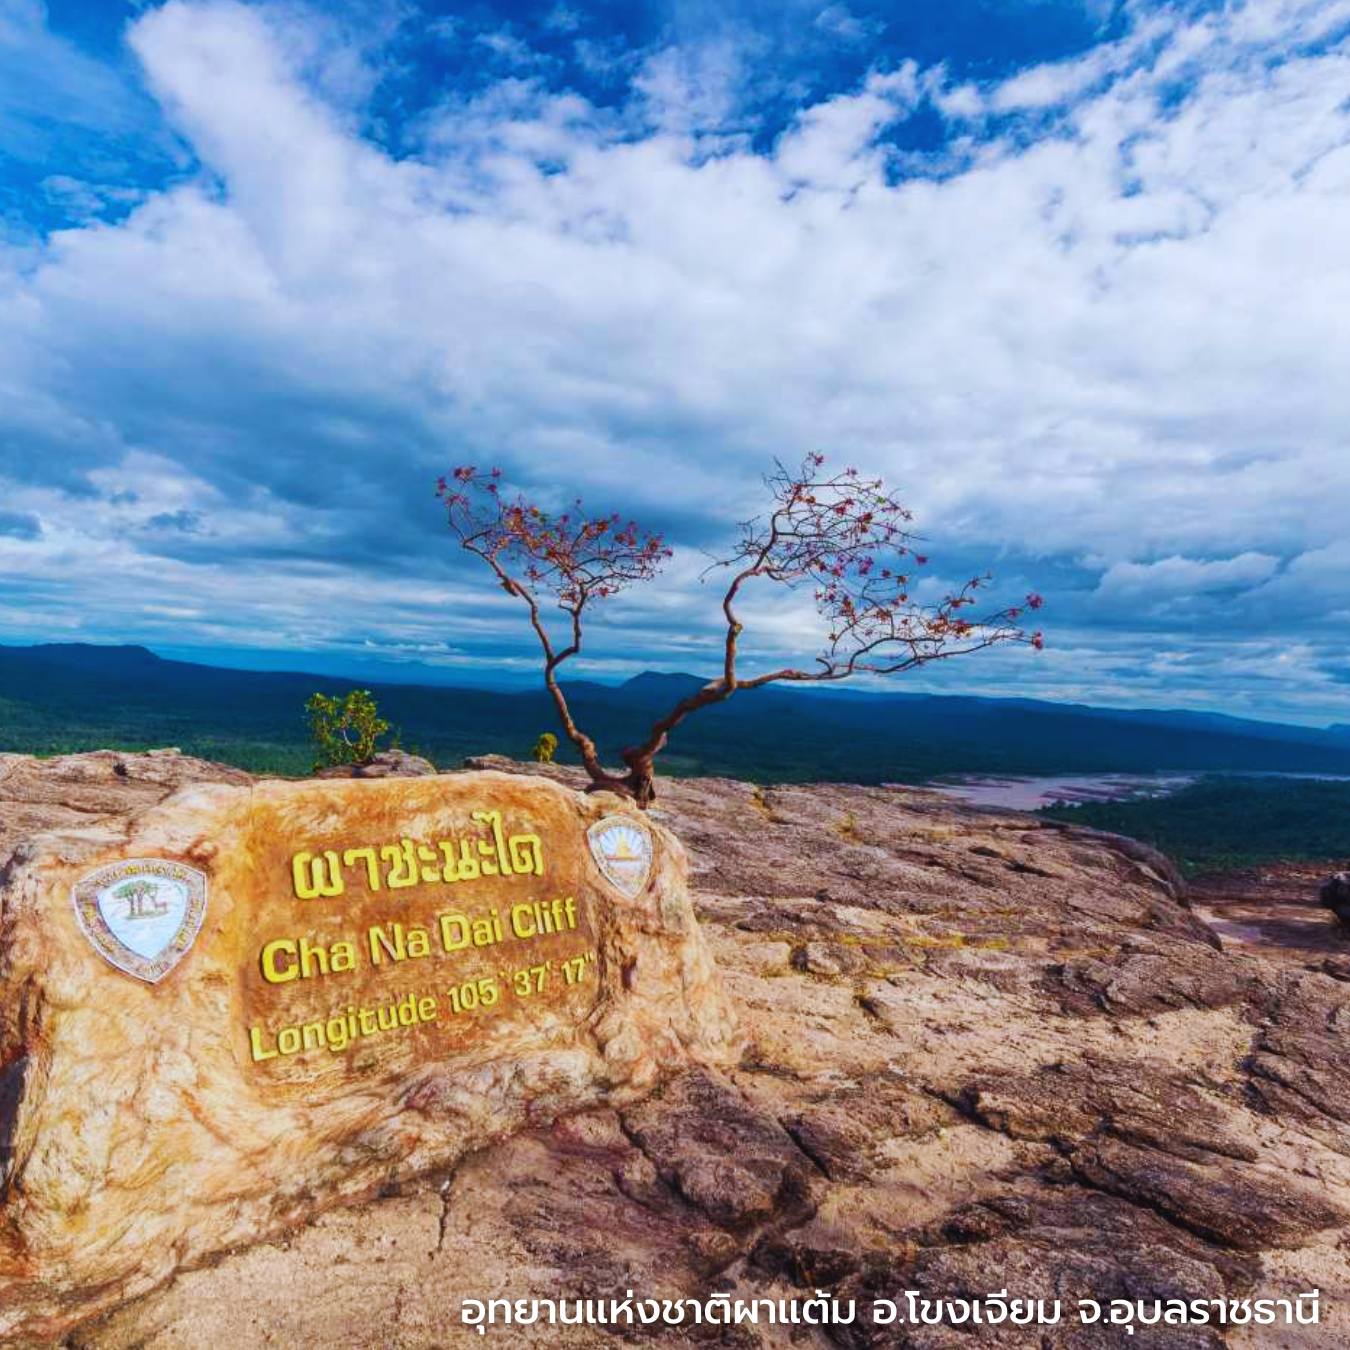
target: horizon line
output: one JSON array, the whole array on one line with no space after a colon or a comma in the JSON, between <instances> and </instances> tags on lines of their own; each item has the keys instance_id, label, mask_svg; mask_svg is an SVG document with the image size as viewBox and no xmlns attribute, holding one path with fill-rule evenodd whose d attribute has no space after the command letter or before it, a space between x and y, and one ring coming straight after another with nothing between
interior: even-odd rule
<instances>
[{"instance_id":1,"label":"horizon line","mask_svg":"<svg viewBox=\"0 0 1350 1350\"><path fill-rule=\"evenodd\" d=\"M975 700L983 703L1026 704L1069 711L1082 710L1097 713L1157 714L1212 719L1219 722L1257 725L1334 734L1350 725L1342 722L1303 723L1262 716L1244 716L1181 706L1164 707L1153 704L1088 703L1033 696L897 690L836 686L816 688L794 686L776 692L816 696L843 696L873 699ZM305 677L330 681L364 680L368 676L298 667L237 664L228 659L229 649L180 648L171 650L216 654L216 660L186 658L176 654L167 655L144 642L90 641L86 640L19 642L0 639L0 650L35 651L43 648L141 651L161 662L246 674ZM429 678L441 668L423 663L383 663L373 657L380 670L371 672L370 684L436 690L463 688L490 689L495 678L509 677L512 687L499 690L505 695L543 691L542 682L535 688L536 672L514 671L509 665L482 666L483 678L474 681L471 671L455 668L449 673L461 680ZM703 681L705 677L686 671L659 670L648 667L624 677L581 676L563 681L569 684L587 684L610 689L620 689L646 676ZM253 649L261 655L284 655L280 650ZM422 678L396 678L401 669Z\"/></svg>"}]
</instances>

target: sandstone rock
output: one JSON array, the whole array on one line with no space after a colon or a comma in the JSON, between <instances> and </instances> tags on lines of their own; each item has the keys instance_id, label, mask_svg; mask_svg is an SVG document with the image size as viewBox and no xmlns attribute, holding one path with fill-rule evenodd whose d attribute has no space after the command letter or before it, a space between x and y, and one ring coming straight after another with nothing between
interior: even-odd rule
<instances>
[{"instance_id":1,"label":"sandstone rock","mask_svg":"<svg viewBox=\"0 0 1350 1350\"><path fill-rule=\"evenodd\" d=\"M520 1131L385 1199L330 1211L277 1244L243 1249L76 1329L70 1343L85 1350L249 1350L281 1343L406 1350L485 1343L460 1325L461 1298L602 1295L794 1297L821 1287L859 1300L860 1320L831 1338L845 1346L1204 1350L1349 1346L1350 1099L1344 1067L1350 987L1325 973L1289 969L1285 953L1220 950L1156 865L1089 831L1048 828L1019 813L969 809L930 793L829 785L767 788L708 778L664 781L652 819L676 832L689 851L691 895L747 1043L735 1067L695 1067L640 1103L598 1108ZM912 1287L935 1299L1005 1288L1022 1297L1203 1298L1323 1292L1324 1325L1294 1330L1141 1329L1134 1335L1066 1324L1030 1341L1026 1333L870 1325L865 1303ZM626 1343L594 1329L539 1326L497 1334L501 1343L550 1350ZM492 761L491 767L579 786L575 770ZM789 1345L791 1329L762 1327L714 1344ZM134 756L122 789L138 801L169 789L142 783ZM689 1330L661 1340L698 1344Z\"/></svg>"},{"instance_id":2,"label":"sandstone rock","mask_svg":"<svg viewBox=\"0 0 1350 1350\"><path fill-rule=\"evenodd\" d=\"M1234 1129L1220 1099L1200 1090L1196 1079L1159 1070L1144 1079L1131 1066L1091 1056L1080 1063L1050 1065L1029 1075L1006 1075L968 1086L962 1096L963 1109L1013 1137L1050 1141L1065 1155L1078 1179L1174 1218L1187 1230L1244 1251L1299 1245L1323 1229L1340 1227L1350 1220L1350 1212L1287 1177L1256 1168L1259 1152Z\"/></svg>"},{"instance_id":3,"label":"sandstone rock","mask_svg":"<svg viewBox=\"0 0 1350 1350\"><path fill-rule=\"evenodd\" d=\"M1129 837L1102 831L1087 830L1066 822L1046 821L1046 825L1053 829L1058 828L1071 840L1090 840L1094 847L1109 849L1130 862L1141 876L1160 885L1174 898L1183 899L1187 893L1186 883L1173 862L1160 850Z\"/></svg>"},{"instance_id":4,"label":"sandstone rock","mask_svg":"<svg viewBox=\"0 0 1350 1350\"><path fill-rule=\"evenodd\" d=\"M1242 1251L1251 1252L1304 1244L1321 1230L1340 1229L1347 1221L1347 1212L1307 1188L1290 1184L1284 1175L1228 1165L1202 1165L1119 1142L1103 1140L1069 1152L1075 1174L1092 1185L1152 1209L1199 1236Z\"/></svg>"},{"instance_id":5,"label":"sandstone rock","mask_svg":"<svg viewBox=\"0 0 1350 1350\"><path fill-rule=\"evenodd\" d=\"M899 1140L921 1139L960 1121L960 1116L940 1099L893 1075L877 1074L862 1087L819 1092L783 1119L782 1124L798 1147L826 1177L835 1182L867 1182L894 1165L887 1148Z\"/></svg>"},{"instance_id":6,"label":"sandstone rock","mask_svg":"<svg viewBox=\"0 0 1350 1350\"><path fill-rule=\"evenodd\" d=\"M1330 877L1321 887L1319 897L1322 905L1332 911L1343 926L1350 928L1350 872L1339 872Z\"/></svg>"},{"instance_id":7,"label":"sandstone rock","mask_svg":"<svg viewBox=\"0 0 1350 1350\"><path fill-rule=\"evenodd\" d=\"M1249 1288L1258 1270L1253 1259L1218 1251L1149 1210L1072 1185L1049 1186L1032 1180L957 1211L936 1231L924 1235L929 1243L917 1255L907 1276L930 1297L942 1297L954 1290L982 1288L992 1270L1027 1297L1062 1300L1067 1311L1081 1298L1150 1300L1216 1298L1231 1290ZM1140 1328L1130 1337L1116 1329L1075 1326L1071 1320L1046 1336L1045 1345L1112 1350L1119 1346L1185 1347L1189 1350L1221 1350L1223 1339L1210 1328ZM984 1345L1026 1345L1020 1333L995 1334L981 1340ZM921 1335L912 1342L917 1347L942 1343Z\"/></svg>"},{"instance_id":8,"label":"sandstone rock","mask_svg":"<svg viewBox=\"0 0 1350 1350\"><path fill-rule=\"evenodd\" d=\"M1350 992L1344 984L1320 974L1289 974L1276 985L1269 1013L1254 1042L1248 1065L1253 1093L1272 1115L1298 1120L1327 1131L1327 1143L1350 1155L1350 1083L1345 1064L1346 1047L1350 1032Z\"/></svg>"},{"instance_id":9,"label":"sandstone rock","mask_svg":"<svg viewBox=\"0 0 1350 1350\"><path fill-rule=\"evenodd\" d=\"M974 1079L960 1093L959 1105L963 1112L1014 1138L1043 1140L1070 1149L1093 1137L1106 1136L1183 1159L1214 1164L1226 1160L1255 1161L1257 1151L1231 1128L1222 1103L1202 1090L1203 1076L1171 1073L1162 1065L1146 1076L1137 1074L1137 1065L1090 1054L1081 1060L1044 1065L1027 1074L1009 1073Z\"/></svg>"},{"instance_id":10,"label":"sandstone rock","mask_svg":"<svg viewBox=\"0 0 1350 1350\"><path fill-rule=\"evenodd\" d=\"M155 804L172 791L193 783L208 782L245 784L252 780L242 771L184 756L175 750L162 750L136 755L105 751L43 759L25 755L0 754L0 864L7 861L16 846L27 837L47 829L81 827L111 816L123 816Z\"/></svg>"},{"instance_id":11,"label":"sandstone rock","mask_svg":"<svg viewBox=\"0 0 1350 1350\"><path fill-rule=\"evenodd\" d=\"M681 1066L730 1062L734 1022L690 909L681 844L615 798L583 797L553 782L483 773L315 783L211 783L185 788L157 805L28 838L13 852L0 885L0 1335L52 1336L91 1311L154 1287L182 1265L290 1228L337 1202L365 1198L516 1131L598 1103L629 1104ZM95 904L88 879L145 870L127 859L182 863L206 876L202 931L167 972L120 951L136 978L109 964L87 937L140 942L135 906L152 902L111 887ZM632 840L651 839L651 865L610 878L587 844L587 829L606 815L625 821ZM713 1163L681 1173L689 1187L716 1187Z\"/></svg>"},{"instance_id":12,"label":"sandstone rock","mask_svg":"<svg viewBox=\"0 0 1350 1350\"><path fill-rule=\"evenodd\" d=\"M706 1074L692 1073L683 1076L663 1092L623 1113L624 1132L682 1197L724 1229L744 1232L772 1218L801 1218L808 1211L812 1166L780 1124L756 1111L732 1087Z\"/></svg>"},{"instance_id":13,"label":"sandstone rock","mask_svg":"<svg viewBox=\"0 0 1350 1350\"><path fill-rule=\"evenodd\" d=\"M1130 939L1109 953L1076 958L1047 971L1047 987L1056 992L1065 1008L1087 1013L1093 1009L1110 1013L1144 1013L1191 1007L1212 1009L1236 1005L1259 996L1260 980L1255 972L1236 962L1225 960L1213 953L1202 957L1196 950L1168 942L1158 942L1142 936Z\"/></svg>"},{"instance_id":14,"label":"sandstone rock","mask_svg":"<svg viewBox=\"0 0 1350 1350\"><path fill-rule=\"evenodd\" d=\"M421 777L437 773L435 766L428 759L397 749L388 749L378 753L365 763L353 765L342 765L325 768L314 775L317 779L351 778Z\"/></svg>"}]
</instances>

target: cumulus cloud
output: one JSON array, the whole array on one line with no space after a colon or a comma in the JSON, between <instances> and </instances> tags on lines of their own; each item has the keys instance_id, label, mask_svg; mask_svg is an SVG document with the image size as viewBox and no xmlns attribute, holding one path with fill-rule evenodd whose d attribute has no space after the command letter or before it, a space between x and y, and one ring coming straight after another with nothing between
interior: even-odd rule
<instances>
[{"instance_id":1,"label":"cumulus cloud","mask_svg":"<svg viewBox=\"0 0 1350 1350\"><path fill-rule=\"evenodd\" d=\"M911 62L885 75L872 74L858 93L840 95L808 108L778 141L773 161L778 174L817 191L829 187L849 189L863 187L876 180L885 160L885 149L877 143L879 132L909 116L919 101L920 88L916 66Z\"/></svg>"},{"instance_id":2,"label":"cumulus cloud","mask_svg":"<svg viewBox=\"0 0 1350 1350\"><path fill-rule=\"evenodd\" d=\"M1247 590L1269 579L1279 567L1279 558L1250 551L1229 559L1203 560L1174 556L1150 563L1117 562L1103 574L1097 589L1098 596L1115 601L1133 597L1168 598Z\"/></svg>"},{"instance_id":3,"label":"cumulus cloud","mask_svg":"<svg viewBox=\"0 0 1350 1350\"><path fill-rule=\"evenodd\" d=\"M294 8L173 0L137 19L128 36L150 89L201 171L146 196L121 222L55 231L38 250L0 256L0 458L12 510L42 517L39 536L0 531L0 565L31 588L0 613L11 636L67 632L335 651L372 643L464 653L512 652L510 614L450 556L429 484L452 461L496 462L545 498L588 497L651 514L685 548L704 547L753 508L758 475L773 457L819 447L887 475L912 502L935 555L953 575L991 562L1012 590L1047 590L1052 654L994 656L1002 686L1121 701L1255 699L1266 711L1311 718L1350 712L1324 613L1290 620L1293 587L1332 596L1350 478L1344 315L1350 311L1350 67L1338 0L1259 0L1194 17L1137 7L1130 33L1076 58L982 86L898 60L802 108L767 142L748 115L757 70L731 37L628 54L629 98L601 107L523 63L486 87L428 109L397 152L365 130L358 106L379 66ZM673 626L695 665L706 613L672 589L616 609L616 631L595 646L602 669L668 662ZM791 598L750 635L766 659L809 642L810 611ZM924 107L950 118L948 142L927 158L896 150L897 133ZM1225 650L1206 646L1206 616L1230 626ZM173 618L139 619L148 598Z\"/></svg>"},{"instance_id":4,"label":"cumulus cloud","mask_svg":"<svg viewBox=\"0 0 1350 1350\"><path fill-rule=\"evenodd\" d=\"M844 4L834 3L820 10L812 21L813 27L825 34L848 44L861 43L879 32L883 25L875 18L865 18L854 13Z\"/></svg>"}]
</instances>

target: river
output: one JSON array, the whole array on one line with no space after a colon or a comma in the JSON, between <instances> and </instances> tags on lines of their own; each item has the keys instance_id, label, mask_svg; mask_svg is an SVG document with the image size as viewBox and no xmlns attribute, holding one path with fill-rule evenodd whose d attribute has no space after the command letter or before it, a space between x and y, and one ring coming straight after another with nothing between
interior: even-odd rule
<instances>
[{"instance_id":1,"label":"river","mask_svg":"<svg viewBox=\"0 0 1350 1350\"><path fill-rule=\"evenodd\" d=\"M1132 798L1166 796L1196 781L1196 773L1168 773L1069 775L1042 777L1004 776L961 776L936 780L923 786L975 805L1030 811L1053 804L1124 800Z\"/></svg>"}]
</instances>

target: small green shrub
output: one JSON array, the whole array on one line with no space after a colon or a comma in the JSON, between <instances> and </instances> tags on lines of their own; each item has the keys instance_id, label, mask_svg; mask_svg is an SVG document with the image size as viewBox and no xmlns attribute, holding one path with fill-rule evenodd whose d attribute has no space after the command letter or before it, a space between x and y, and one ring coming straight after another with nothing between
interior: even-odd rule
<instances>
[{"instance_id":1,"label":"small green shrub","mask_svg":"<svg viewBox=\"0 0 1350 1350\"><path fill-rule=\"evenodd\" d=\"M352 690L342 697L314 693L305 704L310 724L310 733L316 752L314 770L344 764L362 764L368 762L376 752L380 738L390 730L390 724L380 716L374 699L369 690Z\"/></svg>"},{"instance_id":2,"label":"small green shrub","mask_svg":"<svg viewBox=\"0 0 1350 1350\"><path fill-rule=\"evenodd\" d=\"M545 732L539 736L532 750L533 759L539 763L553 763L559 743L557 736L549 732Z\"/></svg>"}]
</instances>

